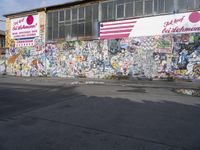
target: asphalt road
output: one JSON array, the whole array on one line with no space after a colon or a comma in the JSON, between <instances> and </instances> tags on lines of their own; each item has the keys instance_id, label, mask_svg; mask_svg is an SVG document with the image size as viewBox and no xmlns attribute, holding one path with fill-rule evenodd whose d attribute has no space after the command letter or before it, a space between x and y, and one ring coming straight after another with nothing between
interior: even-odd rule
<instances>
[{"instance_id":1,"label":"asphalt road","mask_svg":"<svg viewBox=\"0 0 200 150\"><path fill-rule=\"evenodd\" d=\"M36 80L14 78L8 79L0 78L0 150L200 150L200 98L196 97L186 96L172 92L173 83L171 87L154 85L153 81L150 87L137 82L137 85L112 84L108 85L102 84L66 84L61 80L52 82L51 80Z\"/></svg>"}]
</instances>

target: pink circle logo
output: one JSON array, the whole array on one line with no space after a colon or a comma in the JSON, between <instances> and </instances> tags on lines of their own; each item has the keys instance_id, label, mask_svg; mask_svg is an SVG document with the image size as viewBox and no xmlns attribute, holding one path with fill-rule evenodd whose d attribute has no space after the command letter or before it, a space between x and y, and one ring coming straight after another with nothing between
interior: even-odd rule
<instances>
[{"instance_id":1,"label":"pink circle logo","mask_svg":"<svg viewBox=\"0 0 200 150\"><path fill-rule=\"evenodd\" d=\"M200 21L200 13L198 12L194 12L192 13L191 13L189 17L189 21L193 23L196 23Z\"/></svg>"},{"instance_id":2,"label":"pink circle logo","mask_svg":"<svg viewBox=\"0 0 200 150\"><path fill-rule=\"evenodd\" d=\"M30 15L28 16L26 21L28 25L31 25L34 21L34 19L32 15Z\"/></svg>"}]
</instances>

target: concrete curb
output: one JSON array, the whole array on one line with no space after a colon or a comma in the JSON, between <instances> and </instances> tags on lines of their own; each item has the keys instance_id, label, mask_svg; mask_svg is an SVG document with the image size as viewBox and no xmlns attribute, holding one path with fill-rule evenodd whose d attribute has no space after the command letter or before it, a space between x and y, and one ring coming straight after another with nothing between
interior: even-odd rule
<instances>
[{"instance_id":1,"label":"concrete curb","mask_svg":"<svg viewBox=\"0 0 200 150\"><path fill-rule=\"evenodd\" d=\"M38 77L37 78L31 77L33 78L27 77L23 77L7 76L3 75L5 76L0 76L0 84L7 84L5 83L12 84L27 84L25 85L31 84L36 85L55 86L70 86L89 85L98 85L115 86L134 87L138 87L138 88L142 87L151 88L183 88L200 89L200 83L198 82L175 81L157 80L147 81L149 80L120 80L96 79L68 78L58 78Z\"/></svg>"}]
</instances>

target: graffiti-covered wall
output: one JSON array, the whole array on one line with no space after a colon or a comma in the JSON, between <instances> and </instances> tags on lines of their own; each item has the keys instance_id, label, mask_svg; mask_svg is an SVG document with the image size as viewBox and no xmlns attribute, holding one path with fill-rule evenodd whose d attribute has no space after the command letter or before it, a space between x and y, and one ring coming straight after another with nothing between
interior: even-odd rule
<instances>
[{"instance_id":1,"label":"graffiti-covered wall","mask_svg":"<svg viewBox=\"0 0 200 150\"><path fill-rule=\"evenodd\" d=\"M200 79L200 74L199 70L200 62L200 33L194 33L190 34L167 35L159 36L153 36L145 37L131 38L119 40L108 40L108 47L110 62L110 64L117 74L128 75L132 77L160 78L175 78L196 79Z\"/></svg>"},{"instance_id":2,"label":"graffiti-covered wall","mask_svg":"<svg viewBox=\"0 0 200 150\"><path fill-rule=\"evenodd\" d=\"M123 20L112 21L103 23L100 23L100 40L86 41L59 41L50 43L45 41L45 12L38 12L38 15L21 17L6 21L12 23L7 25L7 44L10 48L6 51L6 71L8 75L27 76L40 76L63 77L76 77L99 78L107 78L115 76L126 76L132 78L147 78L152 79L179 78L200 80L200 29L199 25L200 17L200 12L192 12L162 16ZM19 33L18 30L23 30L26 34ZM8 28L12 27L13 31L10 33ZM32 28L28 31L26 27ZM152 25L151 30L148 27Z\"/></svg>"},{"instance_id":3,"label":"graffiti-covered wall","mask_svg":"<svg viewBox=\"0 0 200 150\"><path fill-rule=\"evenodd\" d=\"M38 76L49 75L55 77L55 76L60 77L77 77L75 76L84 77L97 77L99 78L111 74L113 71L109 64L109 60L107 46L107 41L96 41L84 42L82 41L76 42L66 42L54 44L47 44L43 47L42 41L40 46L19 48L12 48L7 51L7 73L12 75L33 76Z\"/></svg>"},{"instance_id":4,"label":"graffiti-covered wall","mask_svg":"<svg viewBox=\"0 0 200 150\"><path fill-rule=\"evenodd\" d=\"M200 35L199 33L197 34L187 34L177 35L173 37L173 42L174 40L173 47L173 54L172 65L175 71L174 73L176 76L177 77L183 78L200 79Z\"/></svg>"},{"instance_id":5,"label":"graffiti-covered wall","mask_svg":"<svg viewBox=\"0 0 200 150\"><path fill-rule=\"evenodd\" d=\"M55 44L47 44L45 52L47 64L47 71L51 76L68 77L75 77L79 76L80 77L99 78L107 76L113 72L113 70L110 66L107 47L107 42L105 41L86 41L88 42L81 41L79 41L74 42L66 42L54 45Z\"/></svg>"},{"instance_id":6,"label":"graffiti-covered wall","mask_svg":"<svg viewBox=\"0 0 200 150\"><path fill-rule=\"evenodd\" d=\"M200 79L200 33L193 33L191 34L168 35L120 39L116 40L76 41L57 43L51 43L45 44L38 39L34 47L12 48L7 50L7 73L12 75L25 76L43 76L48 75L54 77L77 77L100 78L120 75L132 77L161 78L167 78L172 77L192 79Z\"/></svg>"}]
</instances>

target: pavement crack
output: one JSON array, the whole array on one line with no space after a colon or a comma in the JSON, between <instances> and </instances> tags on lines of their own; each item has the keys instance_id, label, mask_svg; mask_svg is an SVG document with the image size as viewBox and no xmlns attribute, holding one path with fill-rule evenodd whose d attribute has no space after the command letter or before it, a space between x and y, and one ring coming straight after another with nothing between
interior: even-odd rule
<instances>
[{"instance_id":1,"label":"pavement crack","mask_svg":"<svg viewBox=\"0 0 200 150\"><path fill-rule=\"evenodd\" d=\"M143 142L155 144L165 146L171 148L173 148L183 150L193 150L188 148L187 148L174 145L154 140L148 139L143 138L130 135L123 134L110 131L102 129L95 128L82 125L69 122L60 121L49 119L48 119L41 117L34 116L28 115L24 115L22 116L29 117L33 118L33 117L41 120L51 122L53 123L65 125L78 128L90 130L103 133L115 136L117 136L130 139L139 141L143 141Z\"/></svg>"}]
</instances>

